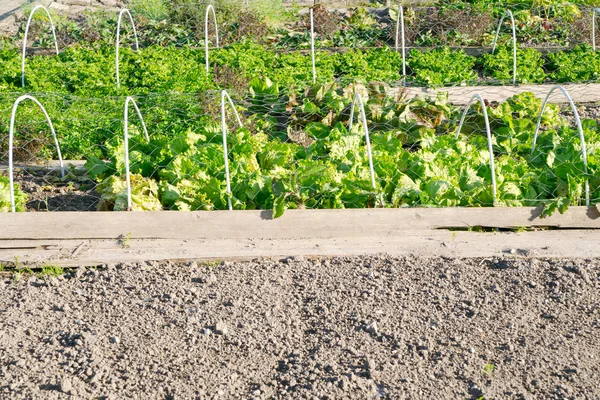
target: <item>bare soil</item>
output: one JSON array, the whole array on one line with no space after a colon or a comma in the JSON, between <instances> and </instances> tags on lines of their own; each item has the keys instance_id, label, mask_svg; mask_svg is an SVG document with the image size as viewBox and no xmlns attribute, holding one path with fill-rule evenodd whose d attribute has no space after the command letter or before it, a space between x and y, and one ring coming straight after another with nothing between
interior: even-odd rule
<instances>
[{"instance_id":1,"label":"bare soil","mask_svg":"<svg viewBox=\"0 0 600 400\"><path fill-rule=\"evenodd\" d=\"M84 175L80 175L76 176L71 173L66 179L61 178L59 170L51 171L40 169L38 170L30 170L18 172L15 177L15 182L19 184L21 189L29 196L26 205L28 211L96 211L100 196L95 190L96 183Z\"/></svg>"},{"instance_id":2,"label":"bare soil","mask_svg":"<svg viewBox=\"0 0 600 400\"><path fill-rule=\"evenodd\" d=\"M60 277L10 276L5 273L0 284L0 397L13 399L116 398L149 399L279 398L494 399L600 399L600 259L557 260L510 258L473 259L367 256L324 259L291 258L279 261L260 259L250 262L210 264L155 262L74 270Z\"/></svg>"}]
</instances>

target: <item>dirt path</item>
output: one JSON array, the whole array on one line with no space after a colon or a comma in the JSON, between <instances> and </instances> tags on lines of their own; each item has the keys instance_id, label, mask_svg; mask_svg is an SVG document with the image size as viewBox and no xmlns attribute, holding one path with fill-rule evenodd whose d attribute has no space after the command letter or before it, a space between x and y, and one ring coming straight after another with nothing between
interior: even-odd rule
<instances>
[{"instance_id":1,"label":"dirt path","mask_svg":"<svg viewBox=\"0 0 600 400\"><path fill-rule=\"evenodd\" d=\"M20 8L25 1L21 0L0 0L0 21L4 20L4 19L9 17L9 16Z\"/></svg>"},{"instance_id":2,"label":"dirt path","mask_svg":"<svg viewBox=\"0 0 600 400\"><path fill-rule=\"evenodd\" d=\"M485 399L598 399L600 395L600 260L541 260L369 257L305 260L301 258L212 265L148 263L94 269L79 269L60 278L3 277L0 287L0 397L49 399L70 398L137 398L141 399L216 398L306 398Z\"/></svg>"}]
</instances>

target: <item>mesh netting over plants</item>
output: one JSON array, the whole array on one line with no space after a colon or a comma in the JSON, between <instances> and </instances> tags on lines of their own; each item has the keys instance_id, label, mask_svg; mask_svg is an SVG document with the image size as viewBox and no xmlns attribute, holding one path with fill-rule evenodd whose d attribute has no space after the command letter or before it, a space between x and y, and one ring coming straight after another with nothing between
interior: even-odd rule
<instances>
[{"instance_id":1,"label":"mesh netting over plants","mask_svg":"<svg viewBox=\"0 0 600 400\"><path fill-rule=\"evenodd\" d=\"M404 7L406 72L396 36L398 8L349 7L332 9L319 4L310 9L289 4L272 9L269 1L248 3L214 2L218 33L206 4L176 2L160 13L160 9L133 12L140 47L136 51L131 24L124 18L121 22L119 53L115 47L117 18L91 14L76 22L56 22L60 54L55 54L48 20L34 18L28 37L30 46L51 48L27 55L22 76L21 37L6 41L0 53L0 164L7 173L13 164L14 194L7 174L0 175L0 210L10 211L13 197L15 210L159 210L272 209L277 217L286 209L438 206L544 206L546 214L574 205L596 204L600 199L598 107L592 104L577 108L547 104L536 128L543 102L527 91L498 104L482 100L498 87L488 86L469 107L452 105L444 93L426 98L408 96L404 87L418 85L432 86L524 82L594 82L600 66L600 56L590 47L591 15L589 8L573 9L512 7L517 29L517 68L514 76L512 20L501 23L498 44L493 55L490 46L505 10L480 3L442 3L431 7ZM552 25L531 40L520 17ZM587 31L572 28L585 19ZM315 52L312 58L311 13ZM544 52L529 46L544 45Z\"/></svg>"}]
</instances>

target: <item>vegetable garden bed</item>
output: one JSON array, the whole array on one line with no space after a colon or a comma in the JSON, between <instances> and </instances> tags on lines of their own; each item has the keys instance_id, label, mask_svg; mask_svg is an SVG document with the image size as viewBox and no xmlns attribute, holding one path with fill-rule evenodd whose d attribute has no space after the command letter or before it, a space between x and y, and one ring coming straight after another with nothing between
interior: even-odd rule
<instances>
[{"instance_id":1,"label":"vegetable garden bed","mask_svg":"<svg viewBox=\"0 0 600 400\"><path fill-rule=\"evenodd\" d=\"M84 170L66 168L49 173L21 168L14 178L23 187L6 194L11 182L0 176L2 209L79 210L97 206L98 210L270 210L276 219L287 209L488 206L544 207L543 217L572 206L596 204L600 199L600 177L598 173L599 134L597 112L580 113L573 104L599 102L599 84L569 85L547 102L571 101L568 112L541 102L554 85L421 88L410 85L421 83L432 85L509 82L512 63L511 46L500 46L494 56L479 48L480 59L450 48L414 49L408 57L408 82L403 82L401 55L387 47L342 52L317 52L314 66L302 53L286 54L260 43L244 40L219 49L152 46L135 51L120 48L111 46L69 47L58 55L27 58L26 74L21 74L19 54L10 48L0 54L6 66L0 79L2 118L8 120L10 106L20 93L10 115L10 131L0 125L0 133L6 132L10 143L0 142L3 151L22 164L46 157L85 160ZM518 49L517 81L594 81L600 72L600 56L589 47L580 46L564 51L545 51L546 55L531 49ZM53 125L50 136L37 116L40 107L46 114L44 124ZM116 60L117 85L105 66ZM39 90L40 101L26 93ZM17 105L32 100L35 108Z\"/></svg>"}]
</instances>

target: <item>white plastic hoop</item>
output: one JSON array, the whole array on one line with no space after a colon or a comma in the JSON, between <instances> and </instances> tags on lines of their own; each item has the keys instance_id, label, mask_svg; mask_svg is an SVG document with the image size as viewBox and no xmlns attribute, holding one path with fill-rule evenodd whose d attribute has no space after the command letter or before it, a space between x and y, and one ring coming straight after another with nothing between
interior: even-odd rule
<instances>
[{"instance_id":1,"label":"white plastic hoop","mask_svg":"<svg viewBox=\"0 0 600 400\"><path fill-rule=\"evenodd\" d=\"M582 154L582 158L584 166L584 172L587 176L588 172L587 163L587 155L585 138L578 111L577 110L572 99L564 87L560 85L555 85L548 93L542 105L537 122L533 140L531 153L534 154L537 139L541 123L542 116L551 94L558 88L566 98L570 105L575 118L575 122L579 133L581 144ZM586 177L585 188L586 206L589 206L589 181Z\"/></svg>"},{"instance_id":2,"label":"white plastic hoop","mask_svg":"<svg viewBox=\"0 0 600 400\"><path fill-rule=\"evenodd\" d=\"M150 141L149 137L144 120L140 111L135 101L132 97L128 96L125 101L124 112L124 145L125 161L126 177L127 199L128 211L132 210L131 182L130 179L129 151L128 141L129 139L128 130L128 126L129 118L128 120L129 103L132 103L142 125L145 136L148 142Z\"/></svg>"},{"instance_id":3,"label":"white plastic hoop","mask_svg":"<svg viewBox=\"0 0 600 400\"><path fill-rule=\"evenodd\" d=\"M219 40L218 27L215 10L212 5L208 5L206 10L205 19L205 55L206 71L208 75L209 69L209 60L208 37L208 27L209 11L212 11L213 18L215 27L216 43L216 47L219 48Z\"/></svg>"},{"instance_id":4,"label":"white plastic hoop","mask_svg":"<svg viewBox=\"0 0 600 400\"><path fill-rule=\"evenodd\" d=\"M497 191L495 174L495 170L494 157L492 145L492 138L490 126L488 117L487 110L484 99L479 94L475 94L471 96L471 97L463 113L455 135L455 140L458 139L461 130L467 113L470 108L474 99L478 99L482 106L485 125L488 143L488 147L490 158L490 163L492 184L492 188L494 201L494 206L496 203L497 195Z\"/></svg>"},{"instance_id":5,"label":"white plastic hoop","mask_svg":"<svg viewBox=\"0 0 600 400\"><path fill-rule=\"evenodd\" d=\"M25 63L27 42L28 34L31 21L34 14L37 10L42 9L45 11L50 21L51 28L54 40L55 47L57 56L59 54L58 45L56 36L55 32L55 28L50 14L48 10L42 5L36 5L32 10L30 14L27 22L23 41L22 56L22 63L21 67L22 71L22 87L26 86L25 85Z\"/></svg>"},{"instance_id":6,"label":"white plastic hoop","mask_svg":"<svg viewBox=\"0 0 600 400\"><path fill-rule=\"evenodd\" d=\"M313 10L314 9L310 8L310 23L311 45L311 56L312 64L313 84L317 83L316 82L316 74L315 53L315 46L314 25Z\"/></svg>"},{"instance_id":7,"label":"white plastic hoop","mask_svg":"<svg viewBox=\"0 0 600 400\"><path fill-rule=\"evenodd\" d=\"M403 7L401 4L398 9L398 14L396 26L395 45L395 51L398 52L399 31L401 34L401 41L402 63L402 73L403 77L402 81L404 86L406 76L406 72L405 37L404 19L403 12Z\"/></svg>"},{"instance_id":8,"label":"white plastic hoop","mask_svg":"<svg viewBox=\"0 0 600 400\"><path fill-rule=\"evenodd\" d=\"M364 135L365 135L370 172L372 186L375 190L376 187L374 171L372 155L370 140L364 105L360 94L356 93L352 102L352 105L350 113L349 127L349 131L352 129L353 123L355 105L357 101L360 107L361 118L362 122Z\"/></svg>"},{"instance_id":9,"label":"white plastic hoop","mask_svg":"<svg viewBox=\"0 0 600 400\"><path fill-rule=\"evenodd\" d=\"M506 10L502 16L499 23L493 43L492 54L494 54L495 49L500 30L505 17L508 15L511 20L512 31L513 47L513 84L516 85L517 65L517 48L516 33L514 17L510 10Z\"/></svg>"},{"instance_id":10,"label":"white plastic hoop","mask_svg":"<svg viewBox=\"0 0 600 400\"><path fill-rule=\"evenodd\" d=\"M221 93L221 115L222 131L223 149L225 169L226 183L227 192L228 200L228 206L229 210L232 210L231 193L230 175L229 168L228 152L227 141L227 130L225 109L227 100L236 117L237 122L240 128L243 127L240 117L231 98L225 89Z\"/></svg>"},{"instance_id":11,"label":"white plastic hoop","mask_svg":"<svg viewBox=\"0 0 600 400\"><path fill-rule=\"evenodd\" d=\"M592 42L593 50L596 51L596 47L595 30L596 32L595 26L596 14L599 14L600 12L600 8L594 8L592 11Z\"/></svg>"},{"instance_id":12,"label":"white plastic hoop","mask_svg":"<svg viewBox=\"0 0 600 400\"><path fill-rule=\"evenodd\" d=\"M13 161L14 123L15 125L16 112L19 104L23 101L29 99L38 105L42 111L47 121L51 131L55 145L57 149L57 153L61 170L61 176L65 177L65 172L60 148L54 128L50 118L47 112L41 103L34 97L30 95L23 95L18 98L13 105L10 122L9 135L9 167L8 165L9 173L10 193L11 209L12 213L16 211L14 195Z\"/></svg>"},{"instance_id":13,"label":"white plastic hoop","mask_svg":"<svg viewBox=\"0 0 600 400\"><path fill-rule=\"evenodd\" d=\"M121 20L124 13L126 13L128 16L132 26L135 39L135 47L136 51L139 50L139 43L134 21L131 14L128 9L122 9L119 14L117 25L116 40L115 46L116 48L116 58L115 62L116 68L116 73L117 87L120 88L119 65L119 58L120 34Z\"/></svg>"}]
</instances>

